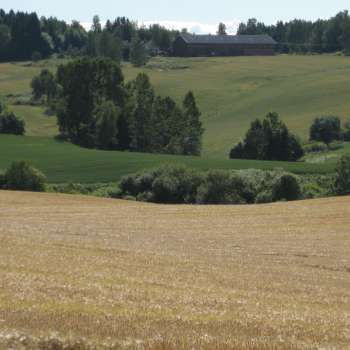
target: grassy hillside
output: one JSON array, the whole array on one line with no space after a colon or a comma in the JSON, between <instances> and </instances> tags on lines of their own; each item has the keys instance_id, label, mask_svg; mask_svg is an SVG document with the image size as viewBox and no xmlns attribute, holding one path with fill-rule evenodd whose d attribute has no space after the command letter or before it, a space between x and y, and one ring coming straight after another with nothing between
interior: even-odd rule
<instances>
[{"instance_id":1,"label":"grassy hillside","mask_svg":"<svg viewBox=\"0 0 350 350\"><path fill-rule=\"evenodd\" d=\"M0 153L0 169L5 169L13 160L25 160L31 162L45 173L51 183L75 182L88 183L117 181L121 176L140 170L161 165L165 163L183 163L199 169L238 169L255 168L264 169L281 168L296 173L323 173L332 172L335 163L329 162L322 164L255 161L245 160L228 160L216 158L193 157L120 152L92 150L86 149L64 142L60 142L48 137L28 137L0 135L0 149L5 151Z\"/></svg>"},{"instance_id":2,"label":"grassy hillside","mask_svg":"<svg viewBox=\"0 0 350 350\"><path fill-rule=\"evenodd\" d=\"M152 60L145 70L150 77L159 94L174 96L179 102L190 88L195 92L203 115L203 120L206 130L204 140L204 155L226 157L232 145L242 137L253 119L264 116L268 111L277 111L290 127L301 137L306 138L310 124L314 117L324 114L333 113L345 118L350 117L350 58L326 55L320 56L280 56L271 57L198 58L174 59L158 58ZM59 61L53 60L32 65L27 63L0 64L0 96L11 94L28 96L30 79L44 66L53 69ZM47 119L40 110L24 109L17 111L30 124L29 135L44 135L45 129L49 136L56 131L54 119ZM127 80L133 78L140 70L124 64L124 72ZM37 131L32 127L36 122L31 121L34 112L38 121L42 121L46 126Z\"/></svg>"},{"instance_id":3,"label":"grassy hillside","mask_svg":"<svg viewBox=\"0 0 350 350\"><path fill-rule=\"evenodd\" d=\"M257 117L261 117L270 110L278 111L290 127L299 135L306 138L311 121L317 115L333 113L345 118L350 114L350 59L346 57L330 56L281 56L271 57L197 58L184 59L162 58L153 59L144 70L150 77L159 94L174 96L179 102L190 88L195 92L201 109L205 128L203 158L181 157L87 150L69 144L56 142L52 137L58 133L55 117L46 116L42 107L19 105L30 98L30 80L44 67L53 70L61 60L52 60L35 63L12 63L0 64L0 96L10 104L9 108L13 110L27 122L27 136L23 138L0 135L0 157L0 169L7 167L12 160L24 159L32 162L46 173L50 182L107 182L116 180L125 174L149 167L167 163L184 163L201 169L218 168L226 169L253 168L269 169L279 167L297 173L325 173L333 171L335 162L341 154L349 151L349 147L327 155L313 155L306 158L309 164L253 161L228 161L228 153L233 144L243 136L252 120ZM127 80L133 79L140 70L125 64L123 68Z\"/></svg>"},{"instance_id":4,"label":"grassy hillside","mask_svg":"<svg viewBox=\"0 0 350 350\"><path fill-rule=\"evenodd\" d=\"M272 57L253 57L178 59L170 60L175 67L188 66L188 69L167 69L162 59L151 69L146 69L158 91L181 99L188 89L192 89L196 94L203 114L203 118L206 129L204 140L204 153L209 155L226 156L232 145L242 137L253 119L264 116L269 111L278 111L283 119L301 138L306 138L310 124L315 117L324 114L336 114L344 118L350 118L350 61L349 57L326 56L282 56ZM135 76L137 70L128 68L126 72L127 77Z\"/></svg>"},{"instance_id":5,"label":"grassy hillside","mask_svg":"<svg viewBox=\"0 0 350 350\"><path fill-rule=\"evenodd\" d=\"M74 339L83 337L88 341L107 344L116 343L113 349L178 350L198 349L211 350L255 350L348 349L349 342L350 286L349 276L350 222L350 198L343 198L254 206L163 206L75 196L6 192L0 192L0 282L0 312L1 318L0 349L27 349L29 340L21 335L36 337L42 335L69 336ZM51 346L33 346L32 349L64 349L52 339ZM14 338L23 346L15 347ZM80 342L80 346L65 348L84 349Z\"/></svg>"}]
</instances>

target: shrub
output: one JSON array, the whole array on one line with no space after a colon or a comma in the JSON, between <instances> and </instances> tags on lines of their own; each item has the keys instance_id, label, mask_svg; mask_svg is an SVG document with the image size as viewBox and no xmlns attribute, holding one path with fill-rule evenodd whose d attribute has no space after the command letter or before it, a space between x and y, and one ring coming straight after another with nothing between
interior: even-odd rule
<instances>
[{"instance_id":1,"label":"shrub","mask_svg":"<svg viewBox=\"0 0 350 350\"><path fill-rule=\"evenodd\" d=\"M302 186L302 190L303 198L306 199L319 198L325 195L325 190L318 184L313 182L309 182Z\"/></svg>"},{"instance_id":2,"label":"shrub","mask_svg":"<svg viewBox=\"0 0 350 350\"><path fill-rule=\"evenodd\" d=\"M152 191L152 186L153 182L157 177L161 173L162 169L154 169L144 173L140 173L124 176L121 180L119 186L121 191L123 195L130 195L136 197L139 193Z\"/></svg>"},{"instance_id":3,"label":"shrub","mask_svg":"<svg viewBox=\"0 0 350 350\"><path fill-rule=\"evenodd\" d=\"M197 204L240 204L246 202L242 196L240 191L244 188L244 184L241 178L237 175L231 175L230 172L221 170L210 170L206 175L203 182L198 189L197 198Z\"/></svg>"},{"instance_id":4,"label":"shrub","mask_svg":"<svg viewBox=\"0 0 350 350\"><path fill-rule=\"evenodd\" d=\"M307 153L316 153L327 152L328 150L327 145L321 142L312 142L308 144L307 144L303 147L306 154Z\"/></svg>"},{"instance_id":5,"label":"shrub","mask_svg":"<svg viewBox=\"0 0 350 350\"><path fill-rule=\"evenodd\" d=\"M271 191L263 191L258 194L256 198L255 203L260 204L269 203L273 202L273 195Z\"/></svg>"},{"instance_id":6,"label":"shrub","mask_svg":"<svg viewBox=\"0 0 350 350\"><path fill-rule=\"evenodd\" d=\"M0 189L4 188L6 184L6 181L5 174L0 172Z\"/></svg>"},{"instance_id":7,"label":"shrub","mask_svg":"<svg viewBox=\"0 0 350 350\"><path fill-rule=\"evenodd\" d=\"M349 195L350 193L350 155L347 155L342 157L337 165L336 170L336 172L334 184L334 193L338 195Z\"/></svg>"},{"instance_id":8,"label":"shrub","mask_svg":"<svg viewBox=\"0 0 350 350\"><path fill-rule=\"evenodd\" d=\"M13 162L10 167L4 174L5 180L5 189L15 190L30 191L40 192L45 191L45 187L46 177L38 170L27 163L22 161L18 162Z\"/></svg>"},{"instance_id":9,"label":"shrub","mask_svg":"<svg viewBox=\"0 0 350 350\"><path fill-rule=\"evenodd\" d=\"M231 204L254 203L265 203L283 199L292 200L300 198L300 188L299 183L296 177L280 170L266 171L252 169L239 171L219 170L211 170L203 173L197 170L191 169L181 165L174 166L164 166L144 173L140 173L123 177L119 185L120 189L120 196L123 198L130 196L140 201L164 203Z\"/></svg>"},{"instance_id":10,"label":"shrub","mask_svg":"<svg viewBox=\"0 0 350 350\"><path fill-rule=\"evenodd\" d=\"M286 200L291 201L296 200L301 198L301 191L300 186L297 179L294 175L290 174L283 174L276 182L273 187L272 197L274 201Z\"/></svg>"},{"instance_id":11,"label":"shrub","mask_svg":"<svg viewBox=\"0 0 350 350\"><path fill-rule=\"evenodd\" d=\"M197 190L201 182L201 177L198 172L181 165L169 166L163 168L161 173L154 181L152 186L154 202L167 203L195 203L195 201Z\"/></svg>"},{"instance_id":12,"label":"shrub","mask_svg":"<svg viewBox=\"0 0 350 350\"><path fill-rule=\"evenodd\" d=\"M4 111L0 116L0 133L5 134L24 135L25 131L25 125L24 121L20 119L12 112Z\"/></svg>"},{"instance_id":13,"label":"shrub","mask_svg":"<svg viewBox=\"0 0 350 350\"><path fill-rule=\"evenodd\" d=\"M344 148L344 144L343 141L335 141L331 142L328 146L329 150L332 151L336 151L340 149Z\"/></svg>"},{"instance_id":14,"label":"shrub","mask_svg":"<svg viewBox=\"0 0 350 350\"><path fill-rule=\"evenodd\" d=\"M148 192L143 192L139 194L136 198L137 201L144 202L153 202L154 200L153 194L154 193L146 191Z\"/></svg>"}]
</instances>

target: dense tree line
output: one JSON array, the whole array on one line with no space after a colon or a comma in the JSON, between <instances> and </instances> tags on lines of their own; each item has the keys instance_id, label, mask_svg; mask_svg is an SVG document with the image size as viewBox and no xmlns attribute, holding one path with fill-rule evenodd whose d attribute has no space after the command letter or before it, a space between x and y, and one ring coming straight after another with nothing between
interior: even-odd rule
<instances>
[{"instance_id":1,"label":"dense tree line","mask_svg":"<svg viewBox=\"0 0 350 350\"><path fill-rule=\"evenodd\" d=\"M350 54L350 17L348 11L338 12L337 15L327 20L308 21L297 19L287 22L278 21L275 25L266 25L262 22L258 22L255 18L250 19L245 23L241 23L238 30L238 34L268 34L274 38L278 43L277 50L282 53L295 52L305 53L307 52L322 53L342 51L347 54Z\"/></svg>"},{"instance_id":2,"label":"dense tree line","mask_svg":"<svg viewBox=\"0 0 350 350\"><path fill-rule=\"evenodd\" d=\"M33 56L40 57L47 57L53 53L66 51L71 49L80 50L87 44L87 34L83 27L78 22L74 21L70 24L60 21L55 18L47 18L43 17L39 19L36 13L28 13L11 11L7 13L0 9L0 61L11 60L25 60L32 59Z\"/></svg>"},{"instance_id":3,"label":"dense tree line","mask_svg":"<svg viewBox=\"0 0 350 350\"><path fill-rule=\"evenodd\" d=\"M39 18L36 13L15 12L12 10L7 13L0 8L0 61L23 60L46 58L54 53L67 53L77 55L104 56L119 60L129 60L131 55L136 56L140 55L141 59L137 58L137 64L144 63L147 55L163 52L169 52L172 42L178 32L169 30L157 24L148 27L142 26L124 17L119 17L112 21L108 20L105 26L101 24L98 16L93 17L93 24L90 31L85 30L78 21L67 23L52 17L48 18L44 17Z\"/></svg>"},{"instance_id":4,"label":"dense tree line","mask_svg":"<svg viewBox=\"0 0 350 350\"><path fill-rule=\"evenodd\" d=\"M41 100L49 105L57 114L59 128L62 136L81 146L92 147L109 150L129 150L143 152L150 152L191 155L200 155L202 142L203 128L200 119L201 115L192 92L187 93L180 107L172 98L157 96L146 74L140 73L133 81L125 83L120 66L113 60L109 58L94 58L84 57L59 66L56 77L47 70L43 70L31 83L34 100Z\"/></svg>"},{"instance_id":5,"label":"dense tree line","mask_svg":"<svg viewBox=\"0 0 350 350\"><path fill-rule=\"evenodd\" d=\"M262 121L258 119L252 122L250 128L247 132L244 140L236 145L230 152L230 158L235 159L275 160L278 161L296 161L304 155L303 149L298 139L289 131L287 127L280 119L278 113L269 113Z\"/></svg>"},{"instance_id":6,"label":"dense tree line","mask_svg":"<svg viewBox=\"0 0 350 350\"><path fill-rule=\"evenodd\" d=\"M148 55L153 55L161 53L170 53L173 40L178 35L178 31L169 30L157 24L146 27L141 26L125 17L118 17L114 20L108 20L103 27L98 16L94 16L91 30L85 30L78 21L68 23L53 17L40 17L35 13L16 12L12 10L7 13L0 9L0 61L37 59L47 57L54 53L66 53L77 55L104 56L119 60L128 60L133 59L137 65L144 64ZM280 21L273 25L267 25L252 18L245 23L241 23L238 30L238 34L270 34L278 43L277 51L285 53L292 52L313 52L318 53L343 51L350 55L350 17L348 11L343 11L328 20L309 21L297 19L287 22ZM226 31L225 25L220 23L218 33L224 35Z\"/></svg>"}]
</instances>

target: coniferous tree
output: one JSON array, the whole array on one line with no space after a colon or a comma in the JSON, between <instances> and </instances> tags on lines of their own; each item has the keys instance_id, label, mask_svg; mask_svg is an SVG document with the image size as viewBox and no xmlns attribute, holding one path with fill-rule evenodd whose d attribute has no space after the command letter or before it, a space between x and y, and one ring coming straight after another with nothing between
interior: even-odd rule
<instances>
[{"instance_id":1,"label":"coniferous tree","mask_svg":"<svg viewBox=\"0 0 350 350\"><path fill-rule=\"evenodd\" d=\"M278 113L269 113L262 122L259 120L252 122L250 128L246 134L244 141L239 143L230 151L230 159L250 159L265 160L288 161L295 161L302 157L304 154L303 148L297 138L292 134L291 134L286 126L280 119Z\"/></svg>"},{"instance_id":2,"label":"coniferous tree","mask_svg":"<svg viewBox=\"0 0 350 350\"><path fill-rule=\"evenodd\" d=\"M204 132L204 129L200 120L201 114L197 106L196 101L194 95L191 90L185 97L183 103L183 109L186 122L186 137L184 141L184 153L190 155L200 155L202 146L202 136Z\"/></svg>"},{"instance_id":3,"label":"coniferous tree","mask_svg":"<svg viewBox=\"0 0 350 350\"><path fill-rule=\"evenodd\" d=\"M154 98L154 91L150 83L150 81L147 75L141 72L136 78L133 84L133 91L135 104L132 119L132 139L131 146L133 150L140 151L146 151L150 150L151 140L151 131L152 127L151 123L152 109Z\"/></svg>"},{"instance_id":4,"label":"coniferous tree","mask_svg":"<svg viewBox=\"0 0 350 350\"><path fill-rule=\"evenodd\" d=\"M107 32L109 31L104 30L103 32L96 34L95 33L96 50L96 54L97 56L108 57L119 62L121 61L122 53L122 43L120 39L111 33Z\"/></svg>"},{"instance_id":5,"label":"coniferous tree","mask_svg":"<svg viewBox=\"0 0 350 350\"><path fill-rule=\"evenodd\" d=\"M149 58L148 55L147 50L144 44L140 39L138 36L134 36L134 37L131 43L130 52L130 61L134 66L138 67L143 66L147 63Z\"/></svg>"},{"instance_id":6,"label":"coniferous tree","mask_svg":"<svg viewBox=\"0 0 350 350\"><path fill-rule=\"evenodd\" d=\"M226 25L225 24L221 22L222 23L219 23L217 34L220 35L227 35L226 29Z\"/></svg>"},{"instance_id":7,"label":"coniferous tree","mask_svg":"<svg viewBox=\"0 0 350 350\"><path fill-rule=\"evenodd\" d=\"M2 54L3 55L6 55L6 51L10 50L9 49L9 45L11 41L11 35L10 28L5 24L0 24L0 58Z\"/></svg>"}]
</instances>

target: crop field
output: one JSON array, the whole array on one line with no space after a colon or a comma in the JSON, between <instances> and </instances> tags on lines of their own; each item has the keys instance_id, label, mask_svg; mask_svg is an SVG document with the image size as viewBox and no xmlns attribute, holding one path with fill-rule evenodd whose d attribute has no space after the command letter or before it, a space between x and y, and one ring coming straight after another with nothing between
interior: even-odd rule
<instances>
[{"instance_id":1,"label":"crop field","mask_svg":"<svg viewBox=\"0 0 350 350\"><path fill-rule=\"evenodd\" d=\"M282 162L222 159L213 157L194 157L148 154L125 152L90 150L79 147L67 142L60 142L48 137L29 137L0 135L0 170L8 167L12 161L27 160L45 173L50 183L61 183L72 182L89 183L118 181L123 175L166 164L185 164L192 167L204 170L213 169L246 169L251 168L266 169L281 168L297 174L323 174L333 172L337 158L332 158L325 163Z\"/></svg>"},{"instance_id":2,"label":"crop field","mask_svg":"<svg viewBox=\"0 0 350 350\"><path fill-rule=\"evenodd\" d=\"M88 344L115 345L115 349L272 349L348 349L350 341L350 197L255 206L165 206L79 196L9 192L0 193L0 349L18 348L41 337L55 336L64 339L83 339Z\"/></svg>"}]
</instances>

